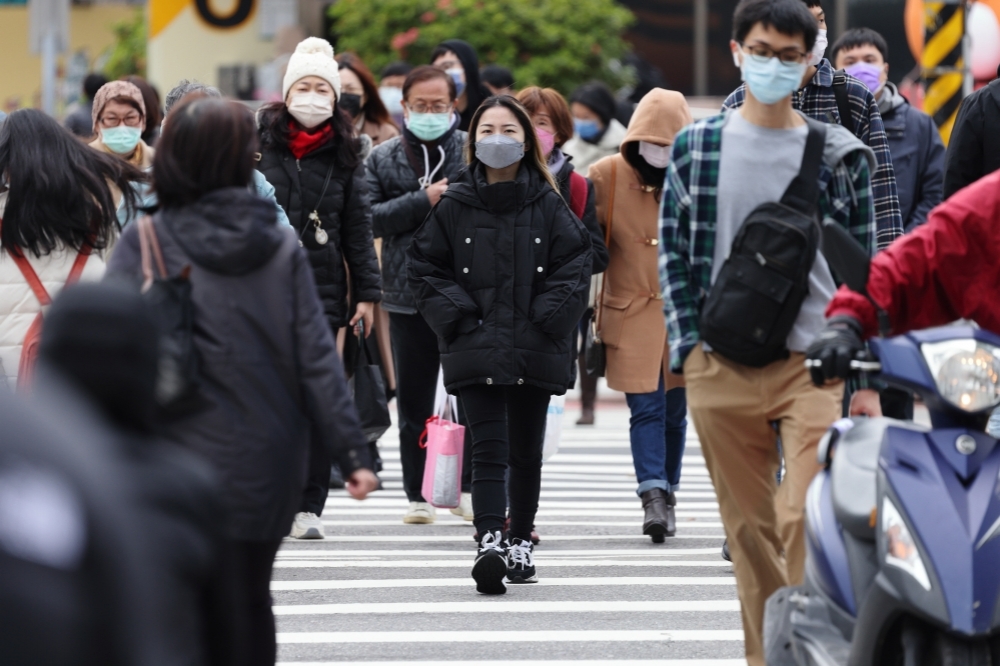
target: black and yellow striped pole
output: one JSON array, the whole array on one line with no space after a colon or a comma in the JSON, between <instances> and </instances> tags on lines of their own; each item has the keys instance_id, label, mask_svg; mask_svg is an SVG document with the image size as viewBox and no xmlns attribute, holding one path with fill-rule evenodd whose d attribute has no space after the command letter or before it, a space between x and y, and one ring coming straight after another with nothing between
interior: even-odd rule
<instances>
[{"instance_id":1,"label":"black and yellow striped pole","mask_svg":"<svg viewBox=\"0 0 1000 666\"><path fill-rule=\"evenodd\" d=\"M946 146L948 142L963 97L970 91L966 81L967 73L966 41L965 36L966 0L935 1L924 0L925 43L921 60L922 78L925 84L924 111L932 116Z\"/></svg>"}]
</instances>

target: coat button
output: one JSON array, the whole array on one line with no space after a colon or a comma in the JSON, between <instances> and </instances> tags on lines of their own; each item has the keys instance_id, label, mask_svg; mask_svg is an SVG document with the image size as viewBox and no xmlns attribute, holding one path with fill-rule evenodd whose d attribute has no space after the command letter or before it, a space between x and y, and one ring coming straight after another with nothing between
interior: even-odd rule
<instances>
[{"instance_id":1,"label":"coat button","mask_svg":"<svg viewBox=\"0 0 1000 666\"><path fill-rule=\"evenodd\" d=\"M522 385L524 382L523 378L519 378L517 382L518 385Z\"/></svg>"},{"instance_id":2,"label":"coat button","mask_svg":"<svg viewBox=\"0 0 1000 666\"><path fill-rule=\"evenodd\" d=\"M472 243L471 242L471 238L466 238L465 241L468 244Z\"/></svg>"},{"instance_id":3,"label":"coat button","mask_svg":"<svg viewBox=\"0 0 1000 666\"><path fill-rule=\"evenodd\" d=\"M492 378L487 378L486 382L488 385L492 385L493 381Z\"/></svg>"},{"instance_id":4,"label":"coat button","mask_svg":"<svg viewBox=\"0 0 1000 666\"><path fill-rule=\"evenodd\" d=\"M535 241L536 244L540 244L541 243L541 239L540 238L536 238Z\"/></svg>"},{"instance_id":5,"label":"coat button","mask_svg":"<svg viewBox=\"0 0 1000 666\"><path fill-rule=\"evenodd\" d=\"M540 273L543 272L543 267L539 266L536 271Z\"/></svg>"},{"instance_id":6,"label":"coat button","mask_svg":"<svg viewBox=\"0 0 1000 666\"><path fill-rule=\"evenodd\" d=\"M470 268L467 267L463 268L463 273L469 274L469 269Z\"/></svg>"}]
</instances>

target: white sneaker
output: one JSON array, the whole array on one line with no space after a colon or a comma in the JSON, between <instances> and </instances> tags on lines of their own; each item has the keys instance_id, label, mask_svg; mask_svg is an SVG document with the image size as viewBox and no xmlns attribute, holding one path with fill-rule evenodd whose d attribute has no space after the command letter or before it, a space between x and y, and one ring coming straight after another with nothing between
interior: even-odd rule
<instances>
[{"instance_id":1,"label":"white sneaker","mask_svg":"<svg viewBox=\"0 0 1000 666\"><path fill-rule=\"evenodd\" d=\"M291 538L302 539L324 539L324 532L322 523L318 515L308 512L300 512L295 515L292 527L291 534Z\"/></svg>"},{"instance_id":2,"label":"white sneaker","mask_svg":"<svg viewBox=\"0 0 1000 666\"><path fill-rule=\"evenodd\" d=\"M458 507L450 509L450 512L455 515L460 516L467 521L472 521L474 518L471 493L463 493L461 495L460 503Z\"/></svg>"},{"instance_id":3,"label":"white sneaker","mask_svg":"<svg viewBox=\"0 0 1000 666\"><path fill-rule=\"evenodd\" d=\"M430 524L435 522L436 516L435 508L427 502L410 502L410 506L402 521L406 524Z\"/></svg>"}]
</instances>

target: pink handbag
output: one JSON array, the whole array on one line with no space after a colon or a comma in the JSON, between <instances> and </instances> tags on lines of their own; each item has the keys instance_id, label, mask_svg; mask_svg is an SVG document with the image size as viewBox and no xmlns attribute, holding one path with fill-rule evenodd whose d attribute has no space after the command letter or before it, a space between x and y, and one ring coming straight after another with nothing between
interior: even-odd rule
<instances>
[{"instance_id":1,"label":"pink handbag","mask_svg":"<svg viewBox=\"0 0 1000 666\"><path fill-rule=\"evenodd\" d=\"M449 420L436 413L427 420L425 430L420 439L420 446L426 449L426 459L422 490L423 498L432 505L439 508L455 508L459 506L461 498L461 478L463 463L465 427Z\"/></svg>"}]
</instances>

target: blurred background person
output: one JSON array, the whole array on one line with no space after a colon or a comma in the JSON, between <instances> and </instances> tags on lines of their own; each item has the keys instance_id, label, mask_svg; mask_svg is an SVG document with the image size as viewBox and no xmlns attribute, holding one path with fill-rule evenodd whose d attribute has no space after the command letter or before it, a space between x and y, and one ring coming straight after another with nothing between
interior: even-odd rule
<instances>
[{"instance_id":1,"label":"blurred background person","mask_svg":"<svg viewBox=\"0 0 1000 666\"><path fill-rule=\"evenodd\" d=\"M517 94L517 98L530 114L535 130L549 169L559 187L560 194L590 233L593 255L592 274L602 273L608 265L608 252L604 242L604 236L596 215L594 189L592 183L574 170L572 157L563 152L562 147L574 134L573 119L567 102L559 92L551 88L528 87ZM588 374L581 355L578 365L581 399L581 415L576 425L593 425L595 420L595 409L597 392L597 378ZM574 179L580 179L576 187L571 184Z\"/></svg>"},{"instance_id":2,"label":"blurred background person","mask_svg":"<svg viewBox=\"0 0 1000 666\"><path fill-rule=\"evenodd\" d=\"M375 148L367 163L367 175L371 196L374 233L382 243L381 263L383 282L382 308L389 313L390 330L397 382L396 398L403 483L409 506L403 520L407 524L426 524L435 522L435 509L421 496L426 454L419 441L427 420L433 413L440 359L437 336L419 312L406 275L406 251L415 232L465 166L463 152L467 135L458 128L458 117L455 113L456 89L453 78L440 68L424 65L413 70L403 83L404 135ZM455 512L471 518L471 479L467 473L463 483L462 506ZM471 470L471 458L465 466Z\"/></svg>"},{"instance_id":3,"label":"blurred background person","mask_svg":"<svg viewBox=\"0 0 1000 666\"><path fill-rule=\"evenodd\" d=\"M676 534L675 506L686 439L686 400L683 378L670 373L662 295L660 286L658 245L660 201L671 147L678 131L693 121L685 97L678 92L654 89L639 101L618 155L605 158L592 165L589 171L596 193L598 218L610 234L610 259L599 298L599 332L606 349L608 387L625 393L630 412L630 442L638 486L636 490L644 510L643 532L657 542Z\"/></svg>"},{"instance_id":4,"label":"blurred background person","mask_svg":"<svg viewBox=\"0 0 1000 666\"><path fill-rule=\"evenodd\" d=\"M476 51L469 43L459 39L453 39L443 42L435 48L431 55L430 64L446 71L454 80L457 92L456 108L461 118L458 128L463 131L468 131L470 120L484 99L490 96L489 90L481 83L478 57Z\"/></svg>"},{"instance_id":5,"label":"blurred background person","mask_svg":"<svg viewBox=\"0 0 1000 666\"><path fill-rule=\"evenodd\" d=\"M407 75L412 71L413 66L405 62L397 61L385 66L380 73L379 95L391 117L398 128L403 128L403 111L402 102L403 98L402 87Z\"/></svg>"},{"instance_id":6,"label":"blurred background person","mask_svg":"<svg viewBox=\"0 0 1000 666\"><path fill-rule=\"evenodd\" d=\"M495 64L484 66L480 73L483 85L494 95L501 95L505 94L514 95L514 81L512 73L508 68Z\"/></svg>"},{"instance_id":7,"label":"blurred background person","mask_svg":"<svg viewBox=\"0 0 1000 666\"><path fill-rule=\"evenodd\" d=\"M946 170L944 190L944 198L949 198L961 189L1000 168L1000 77L969 95L963 100L953 128L946 154Z\"/></svg>"},{"instance_id":8,"label":"blurred background person","mask_svg":"<svg viewBox=\"0 0 1000 666\"><path fill-rule=\"evenodd\" d=\"M146 114L145 121L145 129L140 137L149 147L154 147L160 132L160 126L165 114L162 110L161 99L158 91L144 78L136 75L131 75L124 79L138 88L142 95Z\"/></svg>"},{"instance_id":9,"label":"blurred background person","mask_svg":"<svg viewBox=\"0 0 1000 666\"><path fill-rule=\"evenodd\" d=\"M570 96L570 108L574 119L575 133L563 146L564 152L573 157L575 170L582 174L586 174L591 164L602 158L617 154L627 130L616 118L618 107L614 95L604 83L594 81L577 87Z\"/></svg>"},{"instance_id":10,"label":"blurred background person","mask_svg":"<svg viewBox=\"0 0 1000 666\"><path fill-rule=\"evenodd\" d=\"M372 220L365 172L350 115L340 111L341 77L329 42L319 38L309 38L298 44L289 61L283 81L283 102L266 105L258 114L261 149L259 169L275 188L277 201L284 209L307 253L329 328L343 351L347 325L357 334L362 321L366 336L373 330L374 304L381 300L381 279L372 231ZM322 441L312 442L309 481L291 535L297 538L323 538L321 517L331 485L331 460Z\"/></svg>"},{"instance_id":11,"label":"blurred background person","mask_svg":"<svg viewBox=\"0 0 1000 666\"><path fill-rule=\"evenodd\" d=\"M93 131L96 137L89 145L98 150L117 157L143 171L150 171L155 151L141 139L146 130L146 108L142 93L138 87L126 81L111 81L100 88L95 98L92 110ZM118 210L118 222L123 227L130 223L138 212L137 208L129 209L123 206L123 191L118 184L112 183L112 190ZM130 182L130 189L135 190L138 198L145 201L151 194L143 179Z\"/></svg>"},{"instance_id":12,"label":"blurred background person","mask_svg":"<svg viewBox=\"0 0 1000 666\"><path fill-rule=\"evenodd\" d=\"M199 378L192 410L165 416L162 435L205 457L219 474L226 517L214 525L226 542L226 564L237 585L234 622L245 628L239 645L244 651L234 663L268 666L274 663L276 647L269 586L274 558L283 537L288 534L301 501L312 436L324 448L327 459L338 457L352 495L361 500L378 485L330 329L323 314L305 254L292 231L278 226L272 205L248 191L257 150L256 130L252 114L240 104L215 99L194 99L174 109L161 137L153 173L161 208L151 226L161 248L168 276L190 265L194 313L194 343L199 359ZM108 275L140 282L144 279L138 224L127 227L108 266Z\"/></svg>"},{"instance_id":13,"label":"blurred background person","mask_svg":"<svg viewBox=\"0 0 1000 666\"><path fill-rule=\"evenodd\" d=\"M18 383L25 339L37 341L40 312L67 282L100 280L104 272L106 254L117 238L118 226L113 189L125 193L123 206L130 211L136 204L136 196L129 183L145 176L122 159L89 148L51 118L39 110L27 109L14 112L0 127L0 172L3 182L0 193L0 286L0 375L5 375L11 388ZM25 370L29 370L29 357L24 357ZM26 386L31 377L21 378Z\"/></svg>"},{"instance_id":14,"label":"blurred background person","mask_svg":"<svg viewBox=\"0 0 1000 666\"><path fill-rule=\"evenodd\" d=\"M142 548L142 565L147 571L147 597L156 650L163 663L199 666L230 665L236 639L232 625L234 614L224 559L224 537L216 527L222 513L222 500L216 476L207 461L180 446L160 440L156 434L156 392L160 331L146 302L137 291L122 284L92 283L76 285L63 291L47 313L39 356L39 390L45 391L47 382L58 382L78 393L112 433L121 467L120 479L129 496L121 501L136 513L143 529L132 537Z\"/></svg>"},{"instance_id":15,"label":"blurred background person","mask_svg":"<svg viewBox=\"0 0 1000 666\"><path fill-rule=\"evenodd\" d=\"M399 135L399 129L393 121L381 98L371 72L360 58L353 54L347 53L336 57L341 83L341 92L338 104L351 118L357 131L371 138L372 146L377 146L387 140Z\"/></svg>"},{"instance_id":16,"label":"blurred background person","mask_svg":"<svg viewBox=\"0 0 1000 666\"><path fill-rule=\"evenodd\" d=\"M92 108L95 96L100 88L107 83L107 79L102 73L92 72L85 77L82 87L83 95L78 108L67 116L64 121L64 126L75 135L84 139L91 139L94 135Z\"/></svg>"},{"instance_id":17,"label":"blurred background person","mask_svg":"<svg viewBox=\"0 0 1000 666\"><path fill-rule=\"evenodd\" d=\"M834 44L830 55L836 69L845 71L865 84L875 97L884 126L892 162L904 232L909 232L925 222L930 210L943 201L944 183L945 147L932 118L909 104L892 82L888 81L888 46L882 35L868 28L857 28L848 31Z\"/></svg>"}]
</instances>

